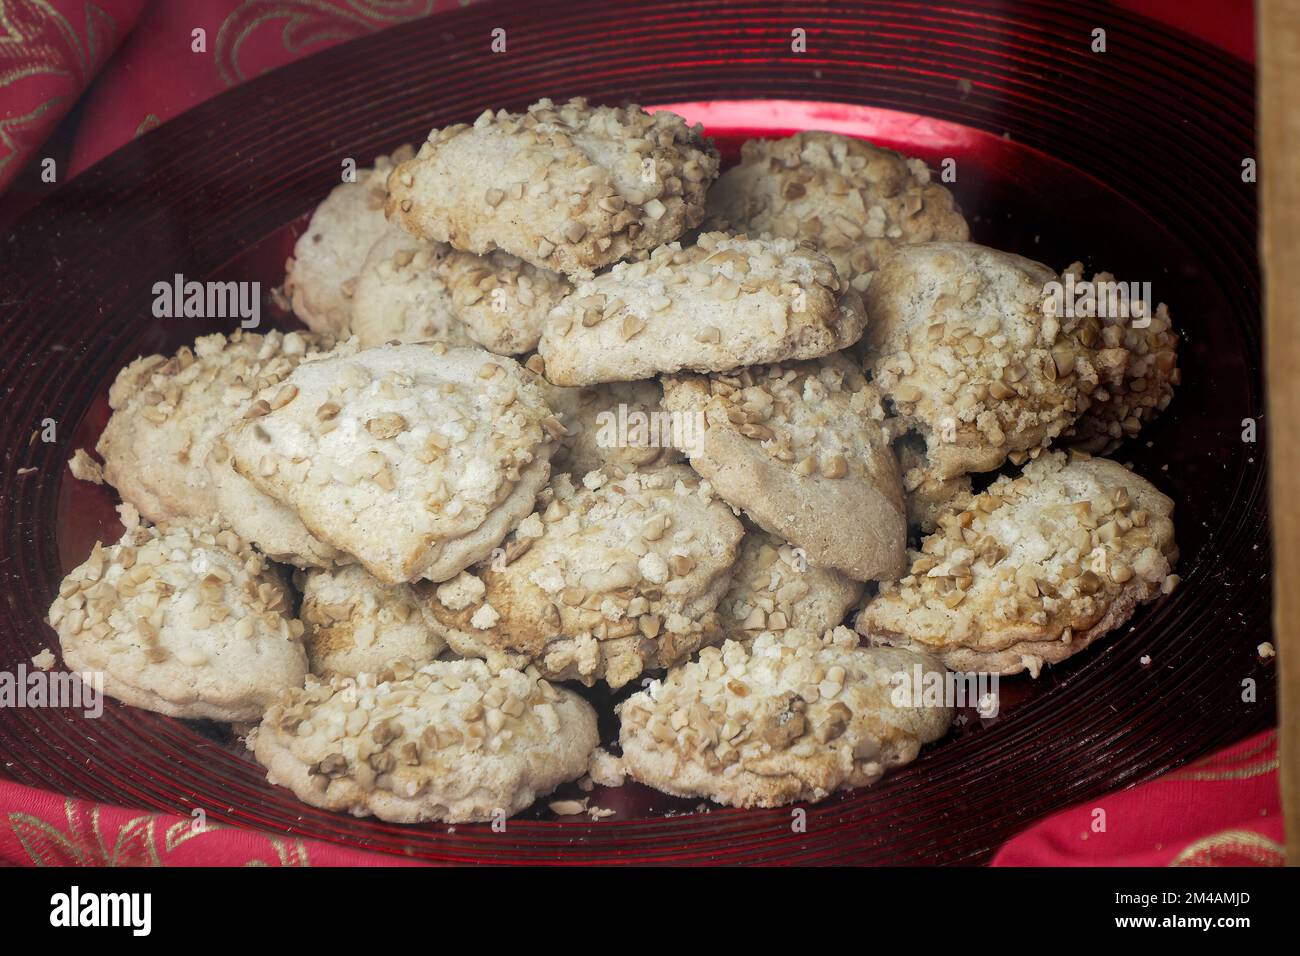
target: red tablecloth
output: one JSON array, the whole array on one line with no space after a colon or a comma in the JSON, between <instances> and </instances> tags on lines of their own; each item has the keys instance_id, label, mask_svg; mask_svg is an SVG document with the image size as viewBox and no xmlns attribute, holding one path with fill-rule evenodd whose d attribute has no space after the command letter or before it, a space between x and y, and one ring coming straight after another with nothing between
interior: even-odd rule
<instances>
[{"instance_id":1,"label":"red tablecloth","mask_svg":"<svg viewBox=\"0 0 1300 956\"><path fill-rule=\"evenodd\" d=\"M0 3L0 228L47 194L53 186L181 112L249 78L306 55L383 28L473 2L469 0L145 0L5 0ZM55 182L42 178L44 160L55 161Z\"/></svg>"},{"instance_id":2,"label":"red tablecloth","mask_svg":"<svg viewBox=\"0 0 1300 956\"><path fill-rule=\"evenodd\" d=\"M145 0L99 0L94 4L77 0L48 0L44 3L17 0L0 5L0 192L16 177L103 68L136 24Z\"/></svg>"},{"instance_id":3,"label":"red tablecloth","mask_svg":"<svg viewBox=\"0 0 1300 956\"><path fill-rule=\"evenodd\" d=\"M126 809L81 800L0 780L0 865L79 866L347 866L414 865L399 858L345 848L327 843L212 824L188 817Z\"/></svg>"},{"instance_id":4,"label":"red tablecloth","mask_svg":"<svg viewBox=\"0 0 1300 956\"><path fill-rule=\"evenodd\" d=\"M54 159L58 182L182 111L250 77L350 38L459 4L454 0L185 0L0 0L0 195L0 225L51 188L41 177L43 160ZM1269 732L1145 785L1083 804L1047 819L1011 841L995 858L995 865L1279 865L1282 858L1275 733ZM320 843L225 827L196 828L190 818L99 805L0 781L0 863L94 865L231 865L384 864L404 861ZM1164 20L1248 59L1254 59L1250 0L1123 0L1120 5Z\"/></svg>"},{"instance_id":5,"label":"red tablecloth","mask_svg":"<svg viewBox=\"0 0 1300 956\"><path fill-rule=\"evenodd\" d=\"M1050 817L1009 841L995 856L994 866L1281 866L1284 862L1284 836L1279 794L1277 732L1270 730L1145 784L1078 805Z\"/></svg>"},{"instance_id":6,"label":"red tablecloth","mask_svg":"<svg viewBox=\"0 0 1300 956\"><path fill-rule=\"evenodd\" d=\"M1089 801L1049 817L1008 842L993 859L996 866L1281 866L1283 862L1283 823L1280 811L1276 731L1269 731L1143 785ZM197 827L192 818L111 807L0 781L0 864L100 866L267 865L399 865L407 861L307 840L226 827Z\"/></svg>"}]
</instances>

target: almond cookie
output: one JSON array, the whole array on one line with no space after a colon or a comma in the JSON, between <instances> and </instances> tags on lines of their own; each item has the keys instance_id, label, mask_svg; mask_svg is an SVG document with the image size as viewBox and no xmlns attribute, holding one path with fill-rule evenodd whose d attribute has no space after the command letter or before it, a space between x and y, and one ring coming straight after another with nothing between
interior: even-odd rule
<instances>
[{"instance_id":1,"label":"almond cookie","mask_svg":"<svg viewBox=\"0 0 1300 956\"><path fill-rule=\"evenodd\" d=\"M1107 308L1090 310L1104 313L1083 319L1074 335L1088 351L1086 357L1099 384L1080 404L1084 414L1062 434L1069 445L1097 455L1113 451L1124 438L1131 438L1168 406L1181 379L1176 357L1179 337L1173 330L1167 307L1161 302L1149 316L1136 317L1121 315L1119 310ZM1079 281L1083 275L1082 263L1075 263L1064 271ZM1092 279L1093 286L1116 281L1110 273L1100 273Z\"/></svg>"},{"instance_id":2,"label":"almond cookie","mask_svg":"<svg viewBox=\"0 0 1300 956\"><path fill-rule=\"evenodd\" d=\"M489 553L532 508L537 493L546 485L556 435L563 432L534 383L515 361L472 348L448 349L443 343L420 343L356 351L346 347L300 365L284 383L263 392L228 439L236 469L264 492L291 508L317 538L355 557L373 575L391 586L420 579L445 580Z\"/></svg>"},{"instance_id":3,"label":"almond cookie","mask_svg":"<svg viewBox=\"0 0 1300 956\"><path fill-rule=\"evenodd\" d=\"M118 543L105 547L97 542L88 560L65 577L49 613L49 622L59 635L65 663L72 670L103 672L105 693L125 703L176 717L236 721L256 720L281 690L301 686L308 667L301 641L302 625L291 617L291 598L279 573L234 533L215 524L178 523L155 526L132 525Z\"/></svg>"},{"instance_id":4,"label":"almond cookie","mask_svg":"<svg viewBox=\"0 0 1300 956\"><path fill-rule=\"evenodd\" d=\"M437 266L450 250L447 245L417 238L391 226L370 249L361 267L352 301L351 328L361 348L372 348L390 342L440 341L450 346L475 346L456 312L447 286L437 272Z\"/></svg>"},{"instance_id":5,"label":"almond cookie","mask_svg":"<svg viewBox=\"0 0 1300 956\"><path fill-rule=\"evenodd\" d=\"M827 132L809 131L780 140L750 140L742 146L740 163L724 173L708 195L709 221L721 223L736 232L801 240L829 255L844 280L860 291L866 288L872 272L896 245L933 241L968 241L969 229L947 188L932 181L925 163L853 138Z\"/></svg>"},{"instance_id":6,"label":"almond cookie","mask_svg":"<svg viewBox=\"0 0 1300 956\"><path fill-rule=\"evenodd\" d=\"M838 790L872 785L889 770L915 760L921 746L945 735L953 716L950 708L897 699L920 676L945 674L942 665L927 656L899 649L860 647L854 632L840 626L822 636L805 632L763 633L747 645L733 641L702 650L697 660L675 668L619 707L623 767L633 778L671 795L708 798L722 804L740 807L772 807L799 801L819 802Z\"/></svg>"},{"instance_id":7,"label":"almond cookie","mask_svg":"<svg viewBox=\"0 0 1300 956\"><path fill-rule=\"evenodd\" d=\"M1081 393L1092 385L1075 372L1075 359L1084 350L1072 336L1077 320L1050 315L1049 284L1058 281L1054 270L1030 260L970 243L929 243L900 247L885 261L871 282L864 298L871 323L864 338L874 382L926 439L928 466L938 480L996 469L1010 456L1016 464L1060 434L1079 414Z\"/></svg>"},{"instance_id":8,"label":"almond cookie","mask_svg":"<svg viewBox=\"0 0 1300 956\"><path fill-rule=\"evenodd\" d=\"M96 446L104 461L104 477L149 520L159 522L190 516L209 517L219 508L206 460L217 438L241 417L258 389L281 382L307 354L330 346L329 340L308 333L271 331L265 335L236 331L228 338L220 334L199 337L192 348L183 346L171 359L157 354L137 359L119 373L108 393L112 414Z\"/></svg>"},{"instance_id":9,"label":"almond cookie","mask_svg":"<svg viewBox=\"0 0 1300 956\"><path fill-rule=\"evenodd\" d=\"M225 525L273 560L303 568L326 568L352 563L352 558L313 536L293 510L259 490L233 468L229 447L222 437L214 442L207 463L218 511Z\"/></svg>"},{"instance_id":10,"label":"almond cookie","mask_svg":"<svg viewBox=\"0 0 1300 956\"><path fill-rule=\"evenodd\" d=\"M761 530L750 529L745 533L729 589L717 608L732 640L744 641L763 631L780 633L790 629L820 634L840 624L849 610L857 604L863 594L863 585L835 571L808 565L806 554L782 540Z\"/></svg>"},{"instance_id":11,"label":"almond cookie","mask_svg":"<svg viewBox=\"0 0 1300 956\"><path fill-rule=\"evenodd\" d=\"M422 585L385 586L358 565L332 571L314 570L297 577L302 594L300 618L304 625L304 641L312 673L320 675L356 676L363 673L376 674L400 658L418 667L434 659L446 649L446 642L431 629L425 608L429 598Z\"/></svg>"},{"instance_id":12,"label":"almond cookie","mask_svg":"<svg viewBox=\"0 0 1300 956\"><path fill-rule=\"evenodd\" d=\"M284 294L296 315L312 330L340 337L348 335L352 308L351 299L359 271L370 247L389 229L384 213L387 178L397 164L412 158L413 148L405 145L389 156L378 156L372 169L357 170L355 181L336 186L315 211L306 230L296 242L293 254L287 261Z\"/></svg>"},{"instance_id":13,"label":"almond cookie","mask_svg":"<svg viewBox=\"0 0 1300 956\"><path fill-rule=\"evenodd\" d=\"M689 447L702 435L693 434L694 419L676 416L661 408L662 388L657 381L614 383L578 388L551 386L542 379L547 400L567 431L552 461L553 473L568 473L579 481L588 472L606 467L623 471L650 471L683 460L676 444ZM540 358L534 356L529 363L540 367Z\"/></svg>"},{"instance_id":14,"label":"almond cookie","mask_svg":"<svg viewBox=\"0 0 1300 956\"><path fill-rule=\"evenodd\" d=\"M596 713L579 695L541 679L534 669L493 672L480 660L431 662L418 670L400 662L377 678L308 678L306 688L283 693L248 739L248 745L274 784L288 787L303 803L397 823L486 821L520 812L563 783L583 776L598 740Z\"/></svg>"},{"instance_id":15,"label":"almond cookie","mask_svg":"<svg viewBox=\"0 0 1300 956\"><path fill-rule=\"evenodd\" d=\"M456 251L446 244L415 238L394 227L372 248L361 271L353 303L352 329L364 347L372 347L391 341L439 340L454 345L478 344L496 354L514 355L535 349L545 316L572 288L561 274L535 267L501 250L484 256Z\"/></svg>"},{"instance_id":16,"label":"almond cookie","mask_svg":"<svg viewBox=\"0 0 1300 956\"><path fill-rule=\"evenodd\" d=\"M876 642L930 651L955 670L1013 674L1027 669L1036 677L1043 663L1058 663L1127 621L1138 604L1151 601L1177 584L1170 570L1178 555L1172 522L1173 502L1149 483L1113 461L1049 451L1027 465L1019 478L1002 476L964 510L940 517L941 529L923 539L921 551L913 553L910 573L899 582L882 585L878 596L866 604L857 619L857 630Z\"/></svg>"},{"instance_id":17,"label":"almond cookie","mask_svg":"<svg viewBox=\"0 0 1300 956\"><path fill-rule=\"evenodd\" d=\"M562 274L534 266L506 252L498 251L482 256L452 250L441 260L439 271L450 292L456 312L469 336L483 347L498 354L516 355L536 349L546 316L572 289L571 283Z\"/></svg>"},{"instance_id":18,"label":"almond cookie","mask_svg":"<svg viewBox=\"0 0 1300 956\"><path fill-rule=\"evenodd\" d=\"M968 507L972 499L972 482L969 474L946 479L938 478L928 466L924 439L913 433L907 433L893 443L902 479L908 524L926 534L936 529L940 515Z\"/></svg>"},{"instance_id":19,"label":"almond cookie","mask_svg":"<svg viewBox=\"0 0 1300 956\"><path fill-rule=\"evenodd\" d=\"M445 242L462 251L483 254L501 249L541 268L582 277L634 253L672 241L703 219L705 192L718 173L718 157L710 142L676 115L663 110L651 116L637 107L592 107L579 98L558 107L545 98L521 114L486 111L472 125L460 124L432 131L414 159L400 165L388 179L387 217L413 235Z\"/></svg>"},{"instance_id":20,"label":"almond cookie","mask_svg":"<svg viewBox=\"0 0 1300 956\"><path fill-rule=\"evenodd\" d=\"M725 371L752 364L819 357L849 346L861 336L867 321L859 295L843 285L829 259L790 240L749 239L707 232L686 249L675 243L656 249L645 262L624 263L580 286L548 316L538 348L551 383L568 386L639 380L678 370Z\"/></svg>"},{"instance_id":21,"label":"almond cookie","mask_svg":"<svg viewBox=\"0 0 1300 956\"><path fill-rule=\"evenodd\" d=\"M601 678L616 689L649 669L667 667L722 636L715 608L728 586L744 528L687 466L673 466L648 474L633 473L619 479L592 471L576 489L565 475L555 480L553 499L541 510L524 521L495 563L437 587L431 609L452 649L467 656L486 657L493 666L534 663L549 680L577 679L589 685Z\"/></svg>"},{"instance_id":22,"label":"almond cookie","mask_svg":"<svg viewBox=\"0 0 1300 956\"><path fill-rule=\"evenodd\" d=\"M809 565L835 569L858 581L894 578L905 568L906 524L901 482L885 428L881 396L850 360L836 354L821 360L744 369L732 375L670 377L664 380L664 408L680 414L698 413L704 417L704 436L698 451L689 455L692 466L711 482L718 496L745 512L764 529L804 551Z\"/></svg>"}]
</instances>

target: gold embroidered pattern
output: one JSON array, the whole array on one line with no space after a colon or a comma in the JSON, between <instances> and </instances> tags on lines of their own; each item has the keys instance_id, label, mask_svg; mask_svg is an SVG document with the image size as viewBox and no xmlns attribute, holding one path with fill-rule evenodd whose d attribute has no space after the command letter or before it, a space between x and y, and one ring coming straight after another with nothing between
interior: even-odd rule
<instances>
[{"instance_id":1,"label":"gold embroidered pattern","mask_svg":"<svg viewBox=\"0 0 1300 956\"><path fill-rule=\"evenodd\" d=\"M139 123L133 136L138 137L161 125L161 119L153 112L147 114L143 120Z\"/></svg>"},{"instance_id":2,"label":"gold embroidered pattern","mask_svg":"<svg viewBox=\"0 0 1300 956\"><path fill-rule=\"evenodd\" d=\"M1284 866L1284 849L1280 844L1260 834L1248 830L1230 829L1200 839L1188 845L1170 862L1169 866Z\"/></svg>"},{"instance_id":3,"label":"gold embroidered pattern","mask_svg":"<svg viewBox=\"0 0 1300 956\"><path fill-rule=\"evenodd\" d=\"M1168 774L1163 780L1200 782L1248 779L1276 771L1280 765L1276 750L1277 732L1271 730L1260 743L1238 754L1227 757L1215 755L1196 762L1183 769Z\"/></svg>"},{"instance_id":4,"label":"gold embroidered pattern","mask_svg":"<svg viewBox=\"0 0 1300 956\"><path fill-rule=\"evenodd\" d=\"M251 37L259 31L280 25L280 38L283 48L296 57L312 52L311 48L355 38L390 25L429 16L440 5L438 0L346 0L339 2L324 0L244 0L222 23L216 39L216 61L221 78L230 87L249 79L249 70L241 61L242 52Z\"/></svg>"},{"instance_id":5,"label":"gold embroidered pattern","mask_svg":"<svg viewBox=\"0 0 1300 956\"><path fill-rule=\"evenodd\" d=\"M8 813L7 824L34 865L42 866L168 866L168 856L189 842L228 828L211 823L199 828L190 820L177 820L163 828L160 841L159 828L168 817L157 814L143 814L132 818L117 829L110 848L103 832L102 808L68 799L64 803L65 825L63 829L32 814L17 812ZM288 840L252 831L245 831L251 838L264 841L271 855L246 861L247 866L310 866L309 851L302 839Z\"/></svg>"},{"instance_id":6,"label":"gold embroidered pattern","mask_svg":"<svg viewBox=\"0 0 1300 956\"><path fill-rule=\"evenodd\" d=\"M73 102L98 71L104 59L116 46L116 23L103 9L88 2L84 7L85 34L83 38L69 21L46 0L0 0L0 96L23 112L0 120L0 183L16 161L38 146L48 129L50 112Z\"/></svg>"}]
</instances>

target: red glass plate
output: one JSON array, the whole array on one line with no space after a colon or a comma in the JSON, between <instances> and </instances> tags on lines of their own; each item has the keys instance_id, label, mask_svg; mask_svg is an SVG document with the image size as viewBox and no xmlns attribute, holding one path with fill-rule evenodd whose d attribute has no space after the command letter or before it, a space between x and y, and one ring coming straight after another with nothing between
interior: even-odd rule
<instances>
[{"instance_id":1,"label":"red glass plate","mask_svg":"<svg viewBox=\"0 0 1300 956\"><path fill-rule=\"evenodd\" d=\"M954 187L978 240L1062 267L1074 259L1153 285L1183 333L1184 384L1168 414L1117 454L1175 498L1184 583L1172 597L1139 611L1129 626L1038 680L1004 681L1002 714L989 722L973 717L881 786L837 796L808 810L807 833L792 833L790 810L739 811L668 798L637 785L593 792L592 803L618 811L603 821L551 817L543 803L495 834L486 825L401 827L319 811L272 787L222 727L174 720L110 702L97 721L67 710L0 710L0 772L21 782L114 804L184 813L201 806L212 821L318 838L418 859L471 862L983 862L1005 838L1044 813L1145 779L1273 722L1272 669L1255 654L1270 624L1264 453L1242 439L1243 418L1262 418L1255 186L1241 179L1242 160L1254 155L1253 73L1222 52L1109 6L999 3L754 4L693 0L652 5L618 0L593 4L482 4L341 46L229 91L132 143L50 197L5 238L2 262L0 541L0 669L13 670L55 639L42 620L63 572L83 559L95 539L117 537L112 491L72 481L64 464L75 447L92 447L105 421L107 384L137 354L168 350L223 325L151 318L152 283L172 277L260 280L271 289L304 216L338 179L343 157L368 158L489 107L520 108L542 96L665 105L704 123L730 157L745 138L819 127L861 136L957 169ZM505 27L509 53L490 53L490 31ZM45 418L58 422L58 442L46 444L37 435ZM1108 30L1108 52L1089 51L1095 27ZM807 52L791 52L793 30L806 30ZM1258 700L1242 700L1247 678L1258 684Z\"/></svg>"}]
</instances>

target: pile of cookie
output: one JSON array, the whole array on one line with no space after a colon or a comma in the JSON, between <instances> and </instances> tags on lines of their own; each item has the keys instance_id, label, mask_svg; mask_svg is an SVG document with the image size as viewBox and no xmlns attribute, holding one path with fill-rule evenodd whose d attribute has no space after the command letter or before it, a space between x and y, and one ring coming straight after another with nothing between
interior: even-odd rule
<instances>
[{"instance_id":1,"label":"pile of cookie","mask_svg":"<svg viewBox=\"0 0 1300 956\"><path fill-rule=\"evenodd\" d=\"M127 529L65 579L49 614L68 668L101 671L110 696L169 715L235 723L271 779L316 806L403 822L483 820L520 811L569 780L617 785L627 776L667 793L769 807L872 783L948 731L953 708L899 693L899 678L956 671L1031 672L1079 651L1177 583L1172 501L1120 464L1102 457L1165 409L1178 381L1175 334L1163 305L1141 321L1068 314L1047 290L1064 275L1022 257L974 244L953 198L921 162L852 138L816 132L745 144L739 164L722 175L713 144L676 114L541 100L520 114L492 110L385 158L326 197L296 245L281 295L309 330L205 336L173 355L137 358L111 386L112 416L97 446ZM618 755L604 750L583 687L642 685L619 705ZM612 435L608 425L633 416L684 428ZM80 451L73 471L98 477Z\"/></svg>"}]
</instances>

